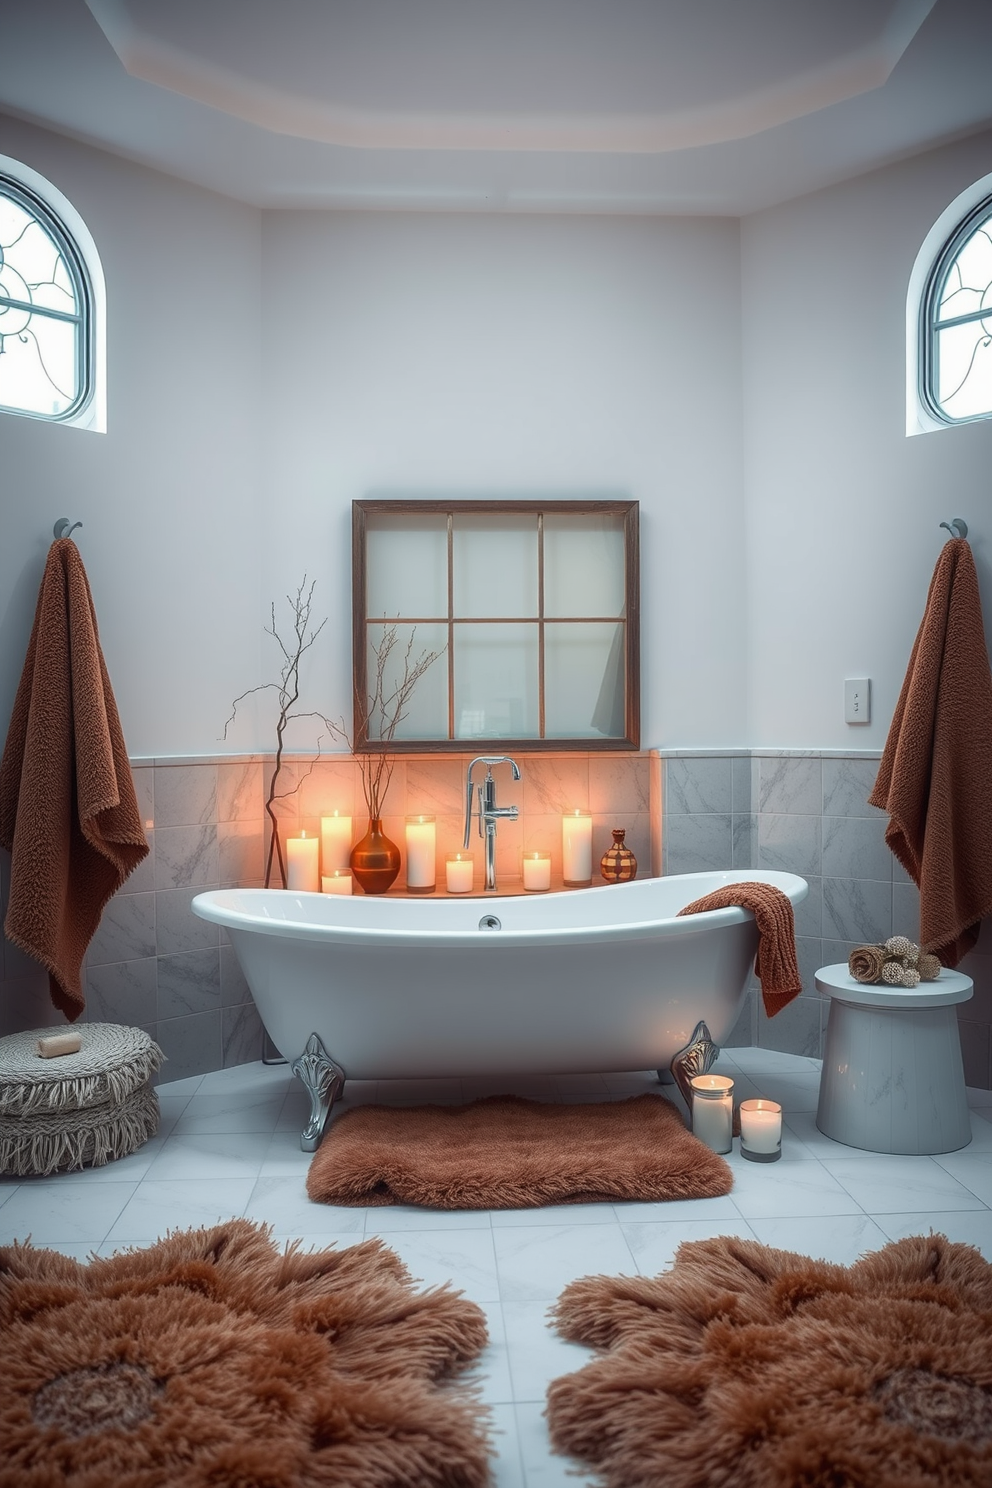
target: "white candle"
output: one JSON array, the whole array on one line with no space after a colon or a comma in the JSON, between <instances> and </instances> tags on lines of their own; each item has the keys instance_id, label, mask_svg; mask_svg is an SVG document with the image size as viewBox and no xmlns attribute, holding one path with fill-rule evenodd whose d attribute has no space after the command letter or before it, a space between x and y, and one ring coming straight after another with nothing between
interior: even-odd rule
<instances>
[{"instance_id":1,"label":"white candle","mask_svg":"<svg viewBox=\"0 0 992 1488\"><path fill-rule=\"evenodd\" d=\"M566 885L585 885L591 883L592 873L592 816L577 810L562 817L563 878Z\"/></svg>"},{"instance_id":2,"label":"white candle","mask_svg":"<svg viewBox=\"0 0 992 1488\"><path fill-rule=\"evenodd\" d=\"M352 835L352 818L348 816L341 816L336 809L333 815L321 816L321 870L323 875L332 875L335 870L348 868Z\"/></svg>"},{"instance_id":3,"label":"white candle","mask_svg":"<svg viewBox=\"0 0 992 1488\"><path fill-rule=\"evenodd\" d=\"M549 853L534 852L524 854L523 861L523 885L525 890L531 892L547 891L550 887L551 877L551 858Z\"/></svg>"},{"instance_id":4,"label":"white candle","mask_svg":"<svg viewBox=\"0 0 992 1488\"><path fill-rule=\"evenodd\" d=\"M473 887L473 879L474 867L472 856L462 852L447 856L446 863L446 881L447 891L453 894L470 892Z\"/></svg>"},{"instance_id":5,"label":"white candle","mask_svg":"<svg viewBox=\"0 0 992 1488\"><path fill-rule=\"evenodd\" d=\"M406 875L407 887L414 892L434 891L436 881L435 857L436 853L435 818L429 815L407 816L405 825L407 860Z\"/></svg>"},{"instance_id":6,"label":"white candle","mask_svg":"<svg viewBox=\"0 0 992 1488\"><path fill-rule=\"evenodd\" d=\"M694 1135L712 1150L718 1153L729 1153L732 1149L733 1117L733 1080L723 1076L704 1075L692 1077L692 1130Z\"/></svg>"},{"instance_id":7,"label":"white candle","mask_svg":"<svg viewBox=\"0 0 992 1488\"><path fill-rule=\"evenodd\" d=\"M748 1099L740 1103L741 1131L741 1151L775 1156L780 1152L782 1131L782 1107L774 1101L763 1099Z\"/></svg>"},{"instance_id":8,"label":"white candle","mask_svg":"<svg viewBox=\"0 0 992 1488\"><path fill-rule=\"evenodd\" d=\"M287 862L287 888L291 890L317 892L319 888L319 851L320 843L318 837L308 837L304 830L298 838L288 838L286 842Z\"/></svg>"},{"instance_id":9,"label":"white candle","mask_svg":"<svg viewBox=\"0 0 992 1488\"><path fill-rule=\"evenodd\" d=\"M321 876L322 890L324 894L351 895L353 891L353 880L351 872L347 869L335 869L333 873Z\"/></svg>"}]
</instances>

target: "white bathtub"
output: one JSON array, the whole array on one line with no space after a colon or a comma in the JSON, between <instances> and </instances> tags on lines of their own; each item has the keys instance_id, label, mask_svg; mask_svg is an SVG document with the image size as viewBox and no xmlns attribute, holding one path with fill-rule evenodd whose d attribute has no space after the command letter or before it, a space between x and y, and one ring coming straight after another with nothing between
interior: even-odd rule
<instances>
[{"instance_id":1,"label":"white bathtub","mask_svg":"<svg viewBox=\"0 0 992 1488\"><path fill-rule=\"evenodd\" d=\"M552 894L438 899L323 895L278 890L240 889L209 891L193 899L193 913L226 927L267 1032L304 1081L314 1105L303 1146L314 1147L345 1079L666 1069L703 1020L717 1045L731 1032L741 1009L758 940L753 915L737 907L676 919L679 908L723 884L755 880L776 885L796 904L809 892L805 880L791 874L745 870L673 876Z\"/></svg>"}]
</instances>

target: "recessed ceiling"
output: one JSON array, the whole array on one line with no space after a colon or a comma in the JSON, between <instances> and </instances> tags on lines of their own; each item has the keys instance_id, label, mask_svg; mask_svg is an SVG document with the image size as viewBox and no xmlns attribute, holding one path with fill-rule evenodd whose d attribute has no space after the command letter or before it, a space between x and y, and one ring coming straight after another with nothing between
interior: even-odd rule
<instances>
[{"instance_id":1,"label":"recessed ceiling","mask_svg":"<svg viewBox=\"0 0 992 1488\"><path fill-rule=\"evenodd\" d=\"M4 0L0 71L0 108L257 205L490 208L549 210L745 213L992 123L992 0L42 0Z\"/></svg>"}]
</instances>

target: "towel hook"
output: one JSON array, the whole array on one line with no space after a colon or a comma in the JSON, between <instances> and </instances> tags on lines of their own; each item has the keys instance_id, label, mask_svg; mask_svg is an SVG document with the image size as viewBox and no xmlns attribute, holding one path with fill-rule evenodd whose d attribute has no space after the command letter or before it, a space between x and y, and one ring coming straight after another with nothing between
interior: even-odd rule
<instances>
[{"instance_id":1,"label":"towel hook","mask_svg":"<svg viewBox=\"0 0 992 1488\"><path fill-rule=\"evenodd\" d=\"M956 517L951 523L945 522L941 522L940 527L949 531L952 537L966 538L968 533L968 527L966 523L963 519Z\"/></svg>"},{"instance_id":2,"label":"towel hook","mask_svg":"<svg viewBox=\"0 0 992 1488\"><path fill-rule=\"evenodd\" d=\"M80 522L76 522L70 525L69 519L64 517L57 520L54 525L53 532L55 538L69 537L77 527L81 528L83 524Z\"/></svg>"}]
</instances>

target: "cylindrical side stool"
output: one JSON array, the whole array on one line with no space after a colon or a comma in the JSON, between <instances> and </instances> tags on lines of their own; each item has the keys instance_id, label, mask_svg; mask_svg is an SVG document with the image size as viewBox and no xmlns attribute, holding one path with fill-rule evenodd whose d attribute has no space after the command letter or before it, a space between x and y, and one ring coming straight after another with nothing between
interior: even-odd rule
<instances>
[{"instance_id":1,"label":"cylindrical side stool","mask_svg":"<svg viewBox=\"0 0 992 1488\"><path fill-rule=\"evenodd\" d=\"M957 1150L972 1141L955 1004L971 999L974 984L966 975L943 969L937 982L921 982L916 989L860 984L850 974L845 962L822 968L815 976L816 987L831 998L815 1125L828 1137L849 1146L882 1153L912 1155L943 1153Z\"/></svg>"}]
</instances>

